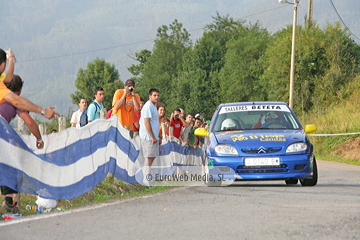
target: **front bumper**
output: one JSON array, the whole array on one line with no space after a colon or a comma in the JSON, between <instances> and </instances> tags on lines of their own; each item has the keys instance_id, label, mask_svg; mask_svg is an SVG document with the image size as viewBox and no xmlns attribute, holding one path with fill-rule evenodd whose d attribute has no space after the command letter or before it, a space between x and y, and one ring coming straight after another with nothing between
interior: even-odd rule
<instances>
[{"instance_id":1,"label":"front bumper","mask_svg":"<svg viewBox=\"0 0 360 240\"><path fill-rule=\"evenodd\" d=\"M241 157L237 156L215 157L208 157L207 160L209 170L209 174L216 176L221 176L225 179L252 180L275 180L295 178L300 179L311 178L313 174L313 162L314 158L313 154L301 154L297 155L269 156L265 157L280 157L280 164L275 166L245 166L245 158L254 156Z\"/></svg>"}]
</instances>

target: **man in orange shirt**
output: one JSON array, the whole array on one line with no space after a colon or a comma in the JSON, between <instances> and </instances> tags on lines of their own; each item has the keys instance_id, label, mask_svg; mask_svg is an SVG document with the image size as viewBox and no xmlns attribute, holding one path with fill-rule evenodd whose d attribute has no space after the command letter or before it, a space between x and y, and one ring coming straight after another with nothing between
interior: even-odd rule
<instances>
[{"instance_id":1,"label":"man in orange shirt","mask_svg":"<svg viewBox=\"0 0 360 240\"><path fill-rule=\"evenodd\" d=\"M113 114L117 114L120 124L125 128L132 131L134 130L133 119L134 114L134 110L140 111L140 97L138 94L134 93L135 87L135 81L131 79L128 79L125 83L124 89L118 89L115 93L114 95L112 104L113 108Z\"/></svg>"}]
</instances>

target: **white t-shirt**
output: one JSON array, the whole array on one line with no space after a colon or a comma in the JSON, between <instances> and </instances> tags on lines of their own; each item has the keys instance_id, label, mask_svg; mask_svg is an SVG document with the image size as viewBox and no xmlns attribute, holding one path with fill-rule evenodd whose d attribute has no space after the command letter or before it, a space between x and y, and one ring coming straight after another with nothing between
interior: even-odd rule
<instances>
[{"instance_id":1,"label":"white t-shirt","mask_svg":"<svg viewBox=\"0 0 360 240\"><path fill-rule=\"evenodd\" d=\"M82 112L79 108L79 110L74 112L72 115L72 117L70 123L74 123L76 124L76 128L80 128L80 117L82 113Z\"/></svg>"},{"instance_id":2,"label":"white t-shirt","mask_svg":"<svg viewBox=\"0 0 360 240\"><path fill-rule=\"evenodd\" d=\"M192 128L193 127L191 123L188 123L188 127L183 127L182 131L183 137L183 142L186 142L188 138L190 132Z\"/></svg>"},{"instance_id":3,"label":"white t-shirt","mask_svg":"<svg viewBox=\"0 0 360 240\"><path fill-rule=\"evenodd\" d=\"M145 118L150 118L150 123L154 136L158 141L159 137L160 127L159 119L158 121L159 115L156 107L152 102L148 101L147 101L143 107L141 111L140 123L140 127L139 134L140 138L147 140L152 140L152 139L145 126L144 121Z\"/></svg>"}]
</instances>

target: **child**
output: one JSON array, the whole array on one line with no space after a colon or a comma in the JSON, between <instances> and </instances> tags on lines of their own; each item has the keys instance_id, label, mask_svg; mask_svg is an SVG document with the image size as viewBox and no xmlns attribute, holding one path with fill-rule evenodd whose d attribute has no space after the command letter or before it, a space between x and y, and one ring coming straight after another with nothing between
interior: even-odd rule
<instances>
[{"instance_id":1,"label":"child","mask_svg":"<svg viewBox=\"0 0 360 240\"><path fill-rule=\"evenodd\" d=\"M170 126L170 120L167 118L163 118L161 121L160 131L159 135L162 139L163 138L167 135L164 133L166 133Z\"/></svg>"}]
</instances>

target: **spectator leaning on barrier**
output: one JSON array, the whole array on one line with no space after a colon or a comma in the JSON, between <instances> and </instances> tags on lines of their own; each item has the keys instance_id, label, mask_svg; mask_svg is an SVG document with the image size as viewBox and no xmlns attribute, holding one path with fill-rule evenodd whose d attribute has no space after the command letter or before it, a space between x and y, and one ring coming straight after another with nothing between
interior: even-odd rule
<instances>
[{"instance_id":1,"label":"spectator leaning on barrier","mask_svg":"<svg viewBox=\"0 0 360 240\"><path fill-rule=\"evenodd\" d=\"M181 110L178 108L176 108L172 113L170 119L170 126L173 127L173 136L178 139L180 138L180 134L183 126L186 127L188 127L188 124L180 114L181 114ZM169 135L169 133L166 134Z\"/></svg>"},{"instance_id":2,"label":"spectator leaning on barrier","mask_svg":"<svg viewBox=\"0 0 360 240\"><path fill-rule=\"evenodd\" d=\"M193 126L192 122L193 122L194 115L192 113L188 113L187 112L186 117L185 121L189 124L188 125L187 127L183 127L181 133L180 137L182 142L183 142L183 145L189 145L189 134L191 131Z\"/></svg>"},{"instance_id":3,"label":"spectator leaning on barrier","mask_svg":"<svg viewBox=\"0 0 360 240\"><path fill-rule=\"evenodd\" d=\"M160 128L160 132L159 135L162 139L164 138L163 131L166 133L167 129L168 130L170 126L170 120L167 118L163 118L160 123L161 124Z\"/></svg>"},{"instance_id":4,"label":"spectator leaning on barrier","mask_svg":"<svg viewBox=\"0 0 360 240\"><path fill-rule=\"evenodd\" d=\"M95 120L100 118L100 112L103 107L104 109L103 101L105 96L104 95L104 91L102 87L97 87L96 89L95 87L94 93L95 101L94 99L93 104L89 104L87 112L88 122L89 123Z\"/></svg>"},{"instance_id":5,"label":"spectator leaning on barrier","mask_svg":"<svg viewBox=\"0 0 360 240\"><path fill-rule=\"evenodd\" d=\"M139 133L141 146L143 154L145 161L143 170L144 178L144 182L149 184L149 179L145 178L150 172L150 168L152 164L155 159L159 154L159 144L161 144L161 138L159 138L160 125L159 120L159 115L155 103L157 103L159 98L159 90L155 89L149 89L149 100L145 104L141 112L140 123L140 129Z\"/></svg>"},{"instance_id":6,"label":"spectator leaning on barrier","mask_svg":"<svg viewBox=\"0 0 360 240\"><path fill-rule=\"evenodd\" d=\"M207 120L206 122L205 120L204 127L207 131L210 124L210 120Z\"/></svg>"},{"instance_id":7,"label":"spectator leaning on barrier","mask_svg":"<svg viewBox=\"0 0 360 240\"><path fill-rule=\"evenodd\" d=\"M196 133L194 133L197 128L201 127L202 123L202 120L199 118L195 118L194 126L192 128L191 132L189 134L189 146L192 147L196 147L197 150L198 148L200 143L199 138L199 137L194 134Z\"/></svg>"},{"instance_id":8,"label":"spectator leaning on barrier","mask_svg":"<svg viewBox=\"0 0 360 240\"><path fill-rule=\"evenodd\" d=\"M113 106L113 110L112 114L117 114L119 122L123 127L133 131L134 129L133 120L134 114L134 110L140 111L140 96L135 93L135 81L129 78L125 83L124 89L119 89L114 93L112 105Z\"/></svg>"},{"instance_id":9,"label":"spectator leaning on barrier","mask_svg":"<svg viewBox=\"0 0 360 240\"><path fill-rule=\"evenodd\" d=\"M56 112L54 111L55 107L49 107L43 108L34 104L25 98L19 96L8 89L5 85L3 81L8 81L8 77L3 74L5 70L6 66L6 61L9 61L9 67L7 71L10 77L14 73L12 72L8 70L12 67L13 72L14 67L13 65L15 62L15 57L10 48L9 51L8 56L6 56L6 52L0 48L0 101L4 100L10 103L17 108L24 110L33 112L38 113L42 115L48 119L53 119L54 115L61 116Z\"/></svg>"},{"instance_id":10,"label":"spectator leaning on barrier","mask_svg":"<svg viewBox=\"0 0 360 240\"><path fill-rule=\"evenodd\" d=\"M157 106L158 111L159 115L159 122L161 123L164 118L166 118L166 106L164 104L158 103Z\"/></svg>"},{"instance_id":11,"label":"spectator leaning on barrier","mask_svg":"<svg viewBox=\"0 0 360 240\"><path fill-rule=\"evenodd\" d=\"M72 127L80 128L80 117L84 110L87 106L87 102L85 98L81 98L78 104L80 108L72 114L72 117L70 122Z\"/></svg>"},{"instance_id":12,"label":"spectator leaning on barrier","mask_svg":"<svg viewBox=\"0 0 360 240\"><path fill-rule=\"evenodd\" d=\"M11 120L17 115L24 120L30 131L34 135L36 139L36 148L41 149L45 146L41 136L39 129L36 123L27 111L22 110L15 107L8 102L4 101L0 103L0 114L9 124ZM6 186L1 186L2 195L5 195L5 200L2 205L2 208L8 212L15 213L19 213L17 206L17 202L13 200L13 194L19 193L18 192ZM13 92L19 96L22 90L23 82L21 78L17 75L13 75L13 80L5 85Z\"/></svg>"}]
</instances>

